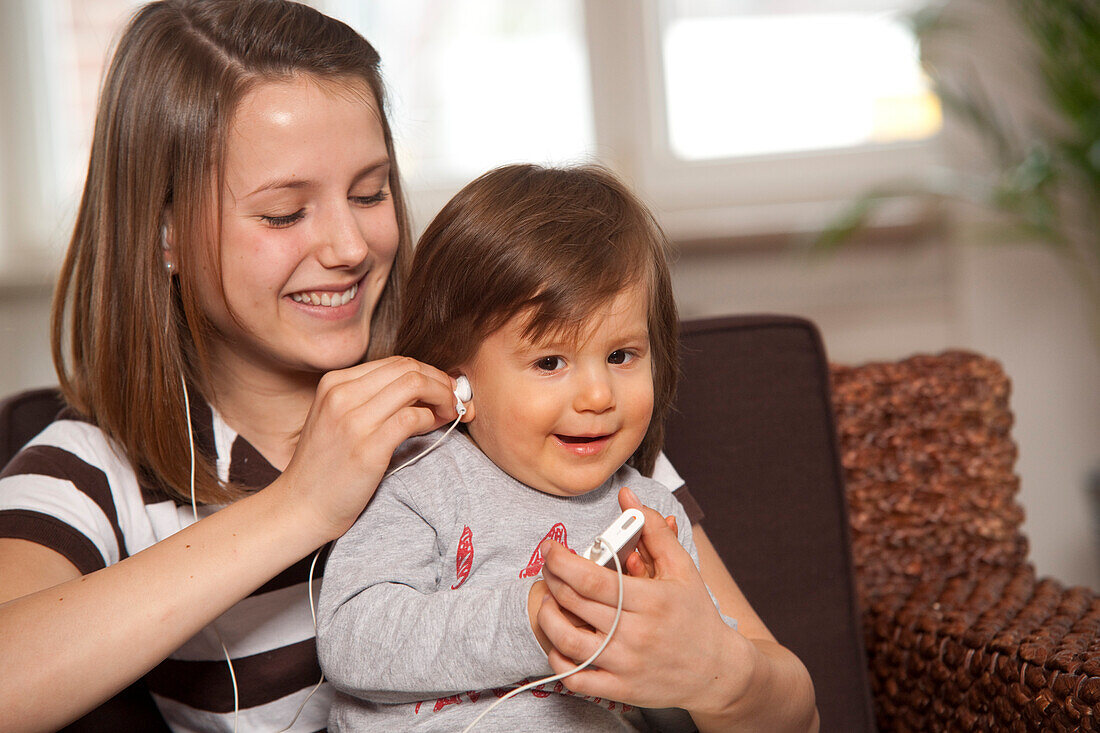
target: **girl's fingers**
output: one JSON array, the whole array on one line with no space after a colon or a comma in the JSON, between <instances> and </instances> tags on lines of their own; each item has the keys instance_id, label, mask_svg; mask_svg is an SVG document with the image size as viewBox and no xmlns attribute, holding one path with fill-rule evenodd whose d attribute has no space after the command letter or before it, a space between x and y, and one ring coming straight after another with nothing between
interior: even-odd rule
<instances>
[{"instance_id":1,"label":"girl's fingers","mask_svg":"<svg viewBox=\"0 0 1100 733\"><path fill-rule=\"evenodd\" d=\"M599 667L599 658L590 666L562 679L563 686L576 694L611 700L622 700L624 687L619 677ZM578 665L556 650L552 650L548 656L548 660L551 668L555 674L563 674Z\"/></svg>"},{"instance_id":2,"label":"girl's fingers","mask_svg":"<svg viewBox=\"0 0 1100 733\"><path fill-rule=\"evenodd\" d=\"M661 514L646 506L642 506L641 510L645 518L639 545L644 545L653 562L655 577L680 574L684 572L695 571L695 566L690 556L680 543L677 534L673 529L676 520L670 523Z\"/></svg>"},{"instance_id":3,"label":"girl's fingers","mask_svg":"<svg viewBox=\"0 0 1100 733\"><path fill-rule=\"evenodd\" d=\"M449 375L436 368L408 357L395 356L366 362L342 369L329 372L322 377L322 382L327 382L333 385L343 382L360 379L373 374L377 375L389 372L417 371L438 381L443 384L453 385L454 381Z\"/></svg>"},{"instance_id":4,"label":"girl's fingers","mask_svg":"<svg viewBox=\"0 0 1100 733\"><path fill-rule=\"evenodd\" d=\"M643 577L647 578L652 577L652 566L646 563L644 555L636 551L629 555L625 564L625 568L631 577Z\"/></svg>"},{"instance_id":5,"label":"girl's fingers","mask_svg":"<svg viewBox=\"0 0 1100 733\"><path fill-rule=\"evenodd\" d=\"M610 604L603 603L582 596L569 584L544 567L543 576L553 600L562 608L577 617L580 621L596 630L606 633L610 628L614 620L617 595L611 599Z\"/></svg>"},{"instance_id":6,"label":"girl's fingers","mask_svg":"<svg viewBox=\"0 0 1100 733\"><path fill-rule=\"evenodd\" d=\"M542 574L548 581L552 576L554 581L568 587L577 598L612 606L613 611L618 597L618 581L615 570L600 567L593 562L573 553L560 544L548 539L541 544L543 561ZM593 622L569 605L565 606L589 623ZM554 593L560 603L563 599ZM624 582L635 578L623 578Z\"/></svg>"},{"instance_id":7,"label":"girl's fingers","mask_svg":"<svg viewBox=\"0 0 1100 733\"><path fill-rule=\"evenodd\" d=\"M620 507L623 511L630 509L642 509L643 505L631 489L625 486L620 489L618 496Z\"/></svg>"},{"instance_id":8,"label":"girl's fingers","mask_svg":"<svg viewBox=\"0 0 1100 733\"><path fill-rule=\"evenodd\" d=\"M282 478L297 493L307 498L325 526L332 527L337 534L342 533L366 505L390 463L394 452L405 439L441 427L457 417L452 378L437 369L408 358L392 357L328 373L323 376L292 456Z\"/></svg>"},{"instance_id":9,"label":"girl's fingers","mask_svg":"<svg viewBox=\"0 0 1100 733\"><path fill-rule=\"evenodd\" d=\"M566 660L572 660L571 666L575 666L587 659L603 644L606 635L586 624L577 625L575 617L557 603L551 595L544 600L538 614L539 625L554 649ZM604 659L615 653L610 646L601 653L597 661Z\"/></svg>"},{"instance_id":10,"label":"girl's fingers","mask_svg":"<svg viewBox=\"0 0 1100 733\"><path fill-rule=\"evenodd\" d=\"M378 411L379 415L391 415L403 406L418 403L435 408L436 413L444 417L455 417L455 412L451 378L444 373L410 359L393 360L357 375L358 367L327 374L324 379L338 374L331 383L318 389L319 399L341 413L366 406Z\"/></svg>"},{"instance_id":11,"label":"girl's fingers","mask_svg":"<svg viewBox=\"0 0 1100 733\"><path fill-rule=\"evenodd\" d=\"M653 558L644 540L640 539L635 551L628 559L628 565L630 569L630 574L634 577L644 577L651 578L655 577L655 566ZM666 523L671 531L678 535L678 526L677 521L674 515L670 515L665 518ZM638 559L635 562L635 555Z\"/></svg>"}]
</instances>

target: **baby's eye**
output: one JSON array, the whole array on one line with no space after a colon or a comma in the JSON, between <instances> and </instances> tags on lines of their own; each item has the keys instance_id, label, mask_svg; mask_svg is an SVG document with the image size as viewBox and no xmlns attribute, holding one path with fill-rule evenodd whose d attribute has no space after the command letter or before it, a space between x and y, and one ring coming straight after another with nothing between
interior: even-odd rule
<instances>
[{"instance_id":1,"label":"baby's eye","mask_svg":"<svg viewBox=\"0 0 1100 733\"><path fill-rule=\"evenodd\" d=\"M564 361L561 357L555 356L548 356L540 359L535 363L536 368L542 371L555 371L565 366Z\"/></svg>"},{"instance_id":2,"label":"baby's eye","mask_svg":"<svg viewBox=\"0 0 1100 733\"><path fill-rule=\"evenodd\" d=\"M607 358L608 363L618 365L627 363L637 357L633 352L626 350L615 350Z\"/></svg>"},{"instance_id":3,"label":"baby's eye","mask_svg":"<svg viewBox=\"0 0 1100 733\"><path fill-rule=\"evenodd\" d=\"M288 215L261 215L260 219L273 228L285 228L290 226L301 219L304 215L304 209L300 209Z\"/></svg>"}]
</instances>

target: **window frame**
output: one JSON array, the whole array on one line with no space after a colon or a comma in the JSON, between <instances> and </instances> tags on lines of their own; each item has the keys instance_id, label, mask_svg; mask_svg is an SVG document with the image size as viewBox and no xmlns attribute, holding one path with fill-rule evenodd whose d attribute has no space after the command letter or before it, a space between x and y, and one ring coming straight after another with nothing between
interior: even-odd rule
<instances>
[{"instance_id":1,"label":"window frame","mask_svg":"<svg viewBox=\"0 0 1100 733\"><path fill-rule=\"evenodd\" d=\"M658 0L585 0L590 58L602 60L592 65L597 140L601 149L621 151L612 164L628 176L659 213L662 224L675 240L709 239L725 235L750 236L812 232L825 227L845 204L874 187L912 179L914 171L929 171L938 163L939 135L920 140L813 151L791 152L700 161L679 160L673 153L667 126L666 95L661 49L661 16ZM899 197L877 220L881 225L904 226L915 224L927 216L927 208L919 202ZM643 70L625 82L616 77L616 70L633 68ZM631 44L626 39L632 36L641 42ZM608 39L615 43L601 48Z\"/></svg>"}]
</instances>

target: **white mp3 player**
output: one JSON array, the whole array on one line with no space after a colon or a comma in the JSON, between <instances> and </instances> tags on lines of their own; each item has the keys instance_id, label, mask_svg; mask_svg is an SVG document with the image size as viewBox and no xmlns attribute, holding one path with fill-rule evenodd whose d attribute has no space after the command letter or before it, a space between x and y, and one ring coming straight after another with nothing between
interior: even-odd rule
<instances>
[{"instance_id":1,"label":"white mp3 player","mask_svg":"<svg viewBox=\"0 0 1100 733\"><path fill-rule=\"evenodd\" d=\"M624 571L627 559L636 547L644 524L644 515L638 509L628 509L621 514L610 526L599 535L592 545L582 552L581 556L605 567L614 568L613 553L617 554Z\"/></svg>"}]
</instances>

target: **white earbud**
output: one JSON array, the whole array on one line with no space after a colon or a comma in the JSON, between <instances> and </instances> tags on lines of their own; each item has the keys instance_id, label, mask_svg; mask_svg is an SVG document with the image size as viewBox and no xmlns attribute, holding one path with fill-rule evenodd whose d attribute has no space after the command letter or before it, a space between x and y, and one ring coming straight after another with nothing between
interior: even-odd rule
<instances>
[{"instance_id":1,"label":"white earbud","mask_svg":"<svg viewBox=\"0 0 1100 733\"><path fill-rule=\"evenodd\" d=\"M169 274L173 273L174 265L170 258L170 246L167 237L167 224L161 224L159 235L159 239L163 254L165 266Z\"/></svg>"},{"instance_id":2,"label":"white earbud","mask_svg":"<svg viewBox=\"0 0 1100 733\"><path fill-rule=\"evenodd\" d=\"M465 375L461 375L456 379L457 383L454 392L457 402L456 409L460 417L466 414L466 410L465 403L469 401L472 397L472 388L468 379Z\"/></svg>"}]
</instances>

